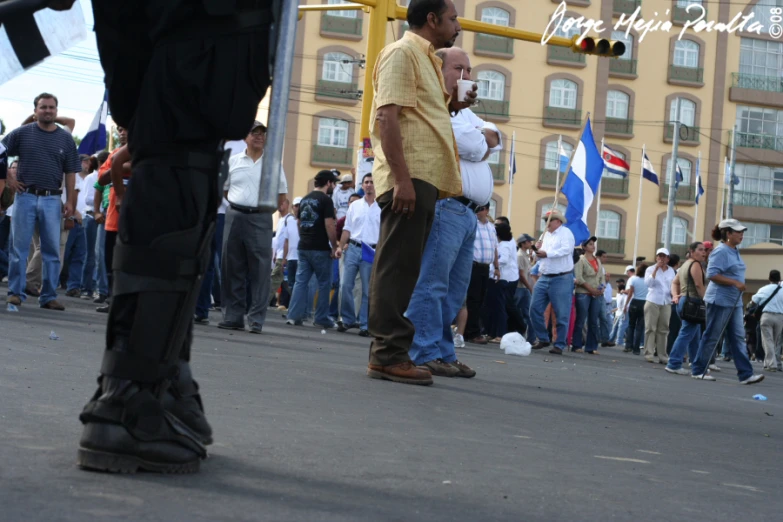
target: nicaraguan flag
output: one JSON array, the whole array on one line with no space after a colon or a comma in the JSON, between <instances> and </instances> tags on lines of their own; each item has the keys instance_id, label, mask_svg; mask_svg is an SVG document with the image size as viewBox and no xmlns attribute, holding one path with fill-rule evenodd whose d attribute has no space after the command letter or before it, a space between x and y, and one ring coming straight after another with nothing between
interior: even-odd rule
<instances>
[{"instance_id":1,"label":"nicaraguan flag","mask_svg":"<svg viewBox=\"0 0 783 522\"><path fill-rule=\"evenodd\" d=\"M624 177L628 177L630 166L626 161L621 158L611 149L604 144L602 153L603 153L604 164L607 171Z\"/></svg>"},{"instance_id":2,"label":"nicaraguan flag","mask_svg":"<svg viewBox=\"0 0 783 522\"><path fill-rule=\"evenodd\" d=\"M106 139L106 124L108 113L108 91L105 91L103 100L86 134L83 138L77 151L81 154L86 154L91 155L106 148L107 144Z\"/></svg>"},{"instance_id":3,"label":"nicaraguan flag","mask_svg":"<svg viewBox=\"0 0 783 522\"><path fill-rule=\"evenodd\" d=\"M375 249L374 249L364 242L361 243L362 251L362 261L369 263L373 263L375 255Z\"/></svg>"},{"instance_id":4,"label":"nicaraguan flag","mask_svg":"<svg viewBox=\"0 0 783 522\"><path fill-rule=\"evenodd\" d=\"M679 163L677 163L675 170L675 190L677 190L679 186L679 185L684 179Z\"/></svg>"},{"instance_id":5,"label":"nicaraguan flag","mask_svg":"<svg viewBox=\"0 0 783 522\"><path fill-rule=\"evenodd\" d=\"M570 156L564 149L560 144L559 151L559 172L564 173L567 169Z\"/></svg>"},{"instance_id":6,"label":"nicaraguan flag","mask_svg":"<svg viewBox=\"0 0 783 522\"><path fill-rule=\"evenodd\" d=\"M566 226L572 231L577 245L591 236L587 222L587 216L595 195L598 191L599 184L604 168L604 163L595 143L588 117L582 137L574 153L570 170L565 181L562 192L567 197L568 203L565 216L567 220Z\"/></svg>"},{"instance_id":7,"label":"nicaraguan flag","mask_svg":"<svg viewBox=\"0 0 783 522\"><path fill-rule=\"evenodd\" d=\"M657 185L659 184L658 178L653 168L652 164L645 153L643 160L643 178L647 179Z\"/></svg>"}]
</instances>

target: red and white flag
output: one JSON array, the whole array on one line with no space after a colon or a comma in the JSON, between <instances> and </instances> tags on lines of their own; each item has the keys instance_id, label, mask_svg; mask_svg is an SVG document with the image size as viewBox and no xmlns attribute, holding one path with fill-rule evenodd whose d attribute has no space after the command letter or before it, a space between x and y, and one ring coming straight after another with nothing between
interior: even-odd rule
<instances>
[{"instance_id":1,"label":"red and white flag","mask_svg":"<svg viewBox=\"0 0 783 522\"><path fill-rule=\"evenodd\" d=\"M602 154L606 170L610 172L625 177L629 175L630 165L615 152L604 144Z\"/></svg>"}]
</instances>

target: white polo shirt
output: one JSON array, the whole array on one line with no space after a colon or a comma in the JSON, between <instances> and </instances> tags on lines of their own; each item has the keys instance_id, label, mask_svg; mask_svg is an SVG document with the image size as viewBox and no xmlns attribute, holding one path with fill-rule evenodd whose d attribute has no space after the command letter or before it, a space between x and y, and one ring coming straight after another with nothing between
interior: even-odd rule
<instances>
[{"instance_id":1,"label":"white polo shirt","mask_svg":"<svg viewBox=\"0 0 783 522\"><path fill-rule=\"evenodd\" d=\"M245 149L242 153L232 156L229 160L229 169L228 178L223 189L228 192L227 201L232 204L256 209L259 205L259 190L261 173L263 162L263 154L255 163ZM279 194L287 194L288 190L286 177L281 165L280 176Z\"/></svg>"},{"instance_id":2,"label":"white polo shirt","mask_svg":"<svg viewBox=\"0 0 783 522\"><path fill-rule=\"evenodd\" d=\"M373 201L372 205L368 204L364 197L350 204L346 215L346 219L343 230L350 232L350 239L360 242L364 242L370 245L376 245L379 237L381 210L377 202Z\"/></svg>"}]
</instances>

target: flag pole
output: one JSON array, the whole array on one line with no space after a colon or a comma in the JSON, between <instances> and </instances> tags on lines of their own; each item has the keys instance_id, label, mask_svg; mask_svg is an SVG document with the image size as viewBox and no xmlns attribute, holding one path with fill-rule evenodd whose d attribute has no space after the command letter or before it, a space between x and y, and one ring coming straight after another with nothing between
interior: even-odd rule
<instances>
[{"instance_id":1,"label":"flag pole","mask_svg":"<svg viewBox=\"0 0 783 522\"><path fill-rule=\"evenodd\" d=\"M562 133L558 137L557 163L557 167L556 182L555 186L559 188L561 170L560 153L562 149ZM557 191L553 205L553 208L556 208L559 201L558 202L559 191Z\"/></svg>"},{"instance_id":2,"label":"flag pole","mask_svg":"<svg viewBox=\"0 0 783 522\"><path fill-rule=\"evenodd\" d=\"M721 221L725 219L725 215L726 193L725 178L726 170L726 166L728 163L726 156L724 156L724 174L721 178L723 181L722 197L721 202L721 214L720 219Z\"/></svg>"},{"instance_id":3,"label":"flag pole","mask_svg":"<svg viewBox=\"0 0 783 522\"><path fill-rule=\"evenodd\" d=\"M640 224L642 200L643 183L644 175L644 160L646 153L646 145L643 145L642 157L641 158L640 181L638 200L637 207L636 228L634 248L633 259L633 263L635 266L638 252L638 245L640 230Z\"/></svg>"},{"instance_id":4,"label":"flag pole","mask_svg":"<svg viewBox=\"0 0 783 522\"><path fill-rule=\"evenodd\" d=\"M603 173L599 179L599 183L597 196L596 201L596 221L594 233L593 235L597 236L600 220L601 198L602 185ZM600 153L603 164L604 161L603 151L604 147L604 139L602 136ZM598 248L597 241L596 242L596 249ZM604 167L605 169L605 162Z\"/></svg>"},{"instance_id":5,"label":"flag pole","mask_svg":"<svg viewBox=\"0 0 783 522\"><path fill-rule=\"evenodd\" d=\"M698 167L697 172L697 176L695 189L696 195L696 200L694 216L693 230L692 237L693 241L696 241L696 237L698 218L698 213L699 207L698 203L699 195L700 171L701 152L700 149L698 153L697 164Z\"/></svg>"},{"instance_id":6,"label":"flag pole","mask_svg":"<svg viewBox=\"0 0 783 522\"><path fill-rule=\"evenodd\" d=\"M577 149L581 142L583 134L590 116L590 112L587 112L586 117L584 121L577 140ZM569 159L565 172L565 176L566 180L570 171L573 159L576 152L576 148L575 148ZM545 234L546 234L552 213L549 211L545 227L538 241L542 241ZM562 187L558 181L555 199L557 203L559 200L559 195ZM559 168L559 150L558 152L558 170ZM556 206L552 208L556 210ZM564 179L563 184L566 183Z\"/></svg>"},{"instance_id":7,"label":"flag pole","mask_svg":"<svg viewBox=\"0 0 783 522\"><path fill-rule=\"evenodd\" d=\"M508 210L507 215L509 222L511 222L512 210L513 187L514 175L512 170L514 163L515 157L514 159L515 137L515 130L512 134L512 143L509 154L509 162L508 166L509 176L509 189Z\"/></svg>"}]
</instances>

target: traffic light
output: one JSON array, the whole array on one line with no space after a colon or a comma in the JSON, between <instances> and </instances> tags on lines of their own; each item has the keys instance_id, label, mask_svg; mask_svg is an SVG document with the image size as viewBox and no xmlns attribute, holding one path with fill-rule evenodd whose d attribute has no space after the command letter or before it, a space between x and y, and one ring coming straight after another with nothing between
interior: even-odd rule
<instances>
[{"instance_id":1,"label":"traffic light","mask_svg":"<svg viewBox=\"0 0 783 522\"><path fill-rule=\"evenodd\" d=\"M580 42L577 34L572 40L571 50L576 53L583 54L598 55L596 56L617 58L625 53L626 48L624 43L620 41L613 41L605 39L597 39L590 37L582 38Z\"/></svg>"}]
</instances>

